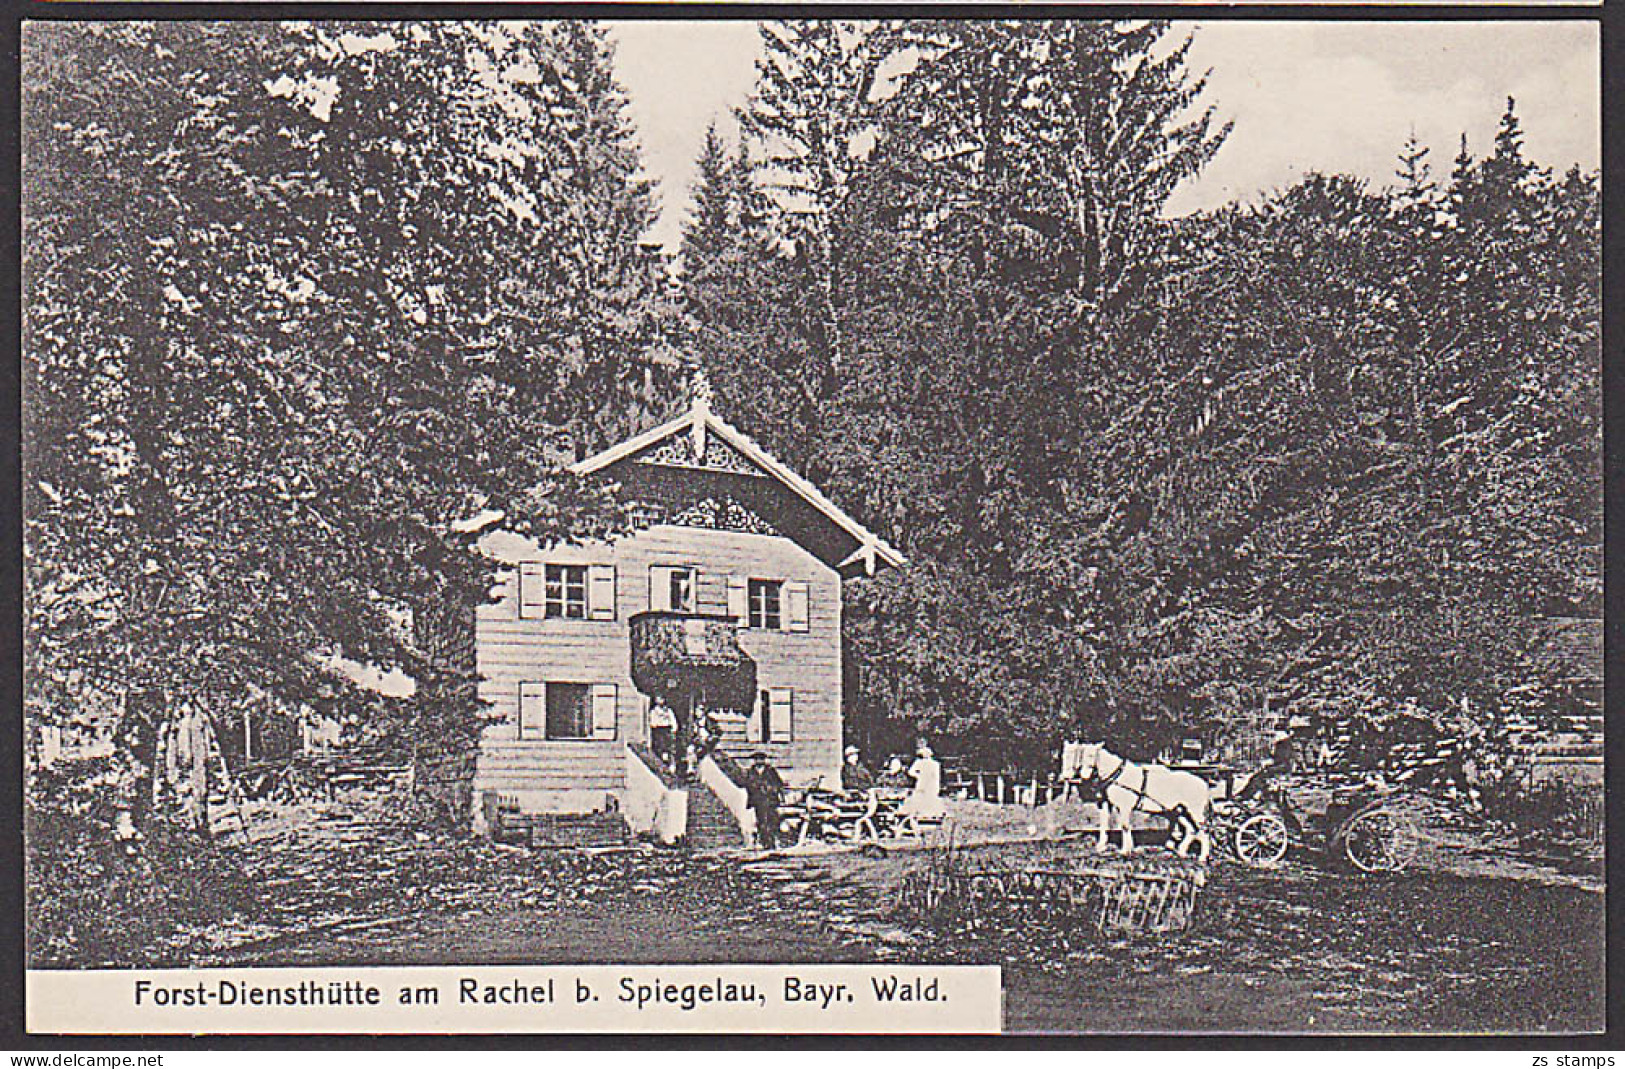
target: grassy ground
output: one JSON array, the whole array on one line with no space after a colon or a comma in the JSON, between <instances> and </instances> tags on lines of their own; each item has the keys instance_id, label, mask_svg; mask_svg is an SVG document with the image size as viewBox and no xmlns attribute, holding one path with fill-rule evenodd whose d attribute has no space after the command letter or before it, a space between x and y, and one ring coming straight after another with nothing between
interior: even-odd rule
<instances>
[{"instance_id":1,"label":"grassy ground","mask_svg":"<svg viewBox=\"0 0 1625 1069\"><path fill-rule=\"evenodd\" d=\"M1594 878L1439 847L1415 874L1388 878L1343 874L1302 856L1268 872L1215 863L1193 930L1181 936L1105 941L1090 931L1017 924L966 931L933 931L910 926L894 910L897 888L908 872L929 862L928 851L807 853L709 859L652 849L605 853L523 850L424 835L397 822L386 805L265 817L248 860L262 898L233 922L184 930L146 955L142 964L530 963L884 961L1002 964L1008 1029L1026 1032L1583 1030L1602 1026L1603 903ZM1013 839L1091 824L1088 814L989 808L959 812L961 838ZM1454 857L1462 871L1445 871L1434 862Z\"/></svg>"}]
</instances>

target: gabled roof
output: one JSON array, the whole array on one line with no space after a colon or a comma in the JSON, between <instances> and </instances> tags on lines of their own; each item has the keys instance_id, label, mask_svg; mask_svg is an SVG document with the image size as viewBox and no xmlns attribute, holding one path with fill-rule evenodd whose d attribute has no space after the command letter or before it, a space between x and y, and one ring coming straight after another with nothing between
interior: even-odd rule
<instances>
[{"instance_id":1,"label":"gabled roof","mask_svg":"<svg viewBox=\"0 0 1625 1069\"><path fill-rule=\"evenodd\" d=\"M697 455L704 456L705 435L714 434L771 477L797 495L859 543L859 547L841 563L842 568L862 562L866 572L873 573L879 563L900 567L907 561L901 553L839 508L811 483L775 458L748 436L712 412L705 391L699 391L689 411L675 418L572 465L570 470L577 475L591 474L637 454L676 434L687 433L694 435Z\"/></svg>"}]
</instances>

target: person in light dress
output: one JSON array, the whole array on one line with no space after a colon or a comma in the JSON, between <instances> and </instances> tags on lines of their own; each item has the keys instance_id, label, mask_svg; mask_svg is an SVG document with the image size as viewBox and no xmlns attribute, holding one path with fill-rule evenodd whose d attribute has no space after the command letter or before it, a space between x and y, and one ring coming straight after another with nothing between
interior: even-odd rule
<instances>
[{"instance_id":1,"label":"person in light dress","mask_svg":"<svg viewBox=\"0 0 1625 1069\"><path fill-rule=\"evenodd\" d=\"M898 810L899 816L932 818L942 816L946 810L940 794L942 769L927 741L922 739L917 746L916 757L907 772L913 783L912 789Z\"/></svg>"}]
</instances>

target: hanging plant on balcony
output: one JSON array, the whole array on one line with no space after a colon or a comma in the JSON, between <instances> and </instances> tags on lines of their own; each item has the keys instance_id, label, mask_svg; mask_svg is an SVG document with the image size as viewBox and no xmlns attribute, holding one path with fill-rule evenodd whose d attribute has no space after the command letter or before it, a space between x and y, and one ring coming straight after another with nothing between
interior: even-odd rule
<instances>
[{"instance_id":1,"label":"hanging plant on balcony","mask_svg":"<svg viewBox=\"0 0 1625 1069\"><path fill-rule=\"evenodd\" d=\"M679 613L648 612L631 618L631 673L634 684L647 695L704 702L708 707L747 711L754 705L756 688L756 663L739 644L736 623L729 617L711 617Z\"/></svg>"}]
</instances>

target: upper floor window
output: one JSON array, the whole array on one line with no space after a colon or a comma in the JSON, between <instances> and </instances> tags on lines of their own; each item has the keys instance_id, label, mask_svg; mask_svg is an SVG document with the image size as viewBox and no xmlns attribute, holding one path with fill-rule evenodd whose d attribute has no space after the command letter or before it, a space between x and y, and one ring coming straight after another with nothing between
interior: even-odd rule
<instances>
[{"instance_id":1,"label":"upper floor window","mask_svg":"<svg viewBox=\"0 0 1625 1069\"><path fill-rule=\"evenodd\" d=\"M689 613L697 612L699 576L697 568L686 565L653 565L650 572L650 610Z\"/></svg>"},{"instance_id":2,"label":"upper floor window","mask_svg":"<svg viewBox=\"0 0 1625 1069\"><path fill-rule=\"evenodd\" d=\"M669 577L669 603L673 611L693 613L696 607L696 574L692 568L672 568Z\"/></svg>"},{"instance_id":3,"label":"upper floor window","mask_svg":"<svg viewBox=\"0 0 1625 1069\"><path fill-rule=\"evenodd\" d=\"M748 626L752 628L778 630L782 627L782 607L783 581L774 580L750 579L748 590Z\"/></svg>"},{"instance_id":4,"label":"upper floor window","mask_svg":"<svg viewBox=\"0 0 1625 1069\"><path fill-rule=\"evenodd\" d=\"M519 569L519 615L521 619L610 620L616 618L616 592L615 567L611 564L544 563L531 561L521 563Z\"/></svg>"},{"instance_id":5,"label":"upper floor window","mask_svg":"<svg viewBox=\"0 0 1625 1069\"><path fill-rule=\"evenodd\" d=\"M583 619L587 618L587 568L583 565L547 564L545 571L544 604L544 618Z\"/></svg>"},{"instance_id":6,"label":"upper floor window","mask_svg":"<svg viewBox=\"0 0 1625 1069\"><path fill-rule=\"evenodd\" d=\"M786 580L749 578L735 575L728 578L728 614L748 628L789 632L806 632L810 630L809 585L808 580L790 579Z\"/></svg>"}]
</instances>

